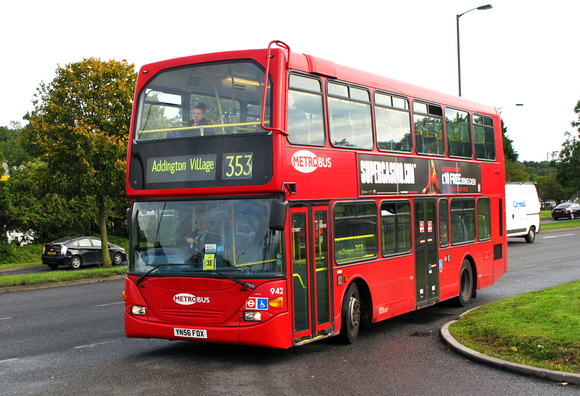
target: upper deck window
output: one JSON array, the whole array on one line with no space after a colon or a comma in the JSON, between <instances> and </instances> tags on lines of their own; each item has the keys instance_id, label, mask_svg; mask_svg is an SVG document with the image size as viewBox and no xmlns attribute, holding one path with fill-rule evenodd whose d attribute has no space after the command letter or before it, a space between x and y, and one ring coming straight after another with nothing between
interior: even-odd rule
<instances>
[{"instance_id":1,"label":"upper deck window","mask_svg":"<svg viewBox=\"0 0 580 396\"><path fill-rule=\"evenodd\" d=\"M446 108L445 112L448 150L449 156L467 158L472 158L471 130L470 132L469 113L467 112Z\"/></svg>"},{"instance_id":2,"label":"upper deck window","mask_svg":"<svg viewBox=\"0 0 580 396\"><path fill-rule=\"evenodd\" d=\"M338 147L356 148L369 149L373 149L373 134L372 127L370 95L366 89L330 82L328 84L328 104L330 137L332 145Z\"/></svg>"},{"instance_id":3,"label":"upper deck window","mask_svg":"<svg viewBox=\"0 0 580 396\"><path fill-rule=\"evenodd\" d=\"M193 137L256 132L261 132L261 108L265 75L263 68L250 60L242 60L230 62L202 64L165 70L154 76L140 92L134 136L135 140L149 140L186 137ZM270 107L265 110L267 125L270 120Z\"/></svg>"},{"instance_id":4,"label":"upper deck window","mask_svg":"<svg viewBox=\"0 0 580 396\"><path fill-rule=\"evenodd\" d=\"M420 154L445 155L445 145L442 118L442 106L419 102L415 102L413 107L414 113L415 144L417 153Z\"/></svg>"},{"instance_id":5,"label":"upper deck window","mask_svg":"<svg viewBox=\"0 0 580 396\"><path fill-rule=\"evenodd\" d=\"M487 160L495 160L496 158L495 140L494 133L493 120L491 117L474 114L473 119L473 129L475 153L476 159Z\"/></svg>"},{"instance_id":6,"label":"upper deck window","mask_svg":"<svg viewBox=\"0 0 580 396\"><path fill-rule=\"evenodd\" d=\"M291 73L289 83L287 122L288 141L293 144L316 145L324 145L325 141L323 110L322 88L320 80Z\"/></svg>"},{"instance_id":7,"label":"upper deck window","mask_svg":"<svg viewBox=\"0 0 580 396\"><path fill-rule=\"evenodd\" d=\"M379 150L391 151L412 152L412 146L410 117L408 100L387 94L377 92L375 95L375 112L376 120L377 142Z\"/></svg>"}]
</instances>

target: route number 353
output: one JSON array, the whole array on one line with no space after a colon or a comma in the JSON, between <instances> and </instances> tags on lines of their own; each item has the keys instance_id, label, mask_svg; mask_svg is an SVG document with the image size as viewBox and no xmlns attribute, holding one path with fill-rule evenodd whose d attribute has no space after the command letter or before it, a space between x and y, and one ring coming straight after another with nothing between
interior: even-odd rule
<instances>
[{"instance_id":1,"label":"route number 353","mask_svg":"<svg viewBox=\"0 0 580 396\"><path fill-rule=\"evenodd\" d=\"M252 177L253 153L223 153L222 179L251 179Z\"/></svg>"}]
</instances>

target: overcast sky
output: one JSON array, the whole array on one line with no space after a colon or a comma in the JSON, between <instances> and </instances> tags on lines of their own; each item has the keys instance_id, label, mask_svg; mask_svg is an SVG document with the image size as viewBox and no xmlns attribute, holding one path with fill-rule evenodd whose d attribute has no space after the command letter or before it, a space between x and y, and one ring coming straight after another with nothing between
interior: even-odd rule
<instances>
[{"instance_id":1,"label":"overcast sky","mask_svg":"<svg viewBox=\"0 0 580 396\"><path fill-rule=\"evenodd\" d=\"M551 152L560 150L567 130L576 134L570 123L578 118L573 111L580 97L580 52L578 48L580 0L567 0L547 2L523 0L474 1L470 0L360 0L348 2L317 0L278 1L274 0L163 0L103 0L97 1L19 0L2 2L0 6L0 51L2 58L0 65L0 126L9 126L11 121L25 122L21 118L34 108L32 102L39 83L52 81L56 68L91 57L103 60L128 60L137 70L144 64L159 60L195 54L236 49L265 48L272 39L284 40L294 52L311 54L341 64L454 95L458 94L456 15L490 2L494 9L470 12L460 18L462 97L502 108L502 115L521 160L543 161Z\"/></svg>"}]
</instances>

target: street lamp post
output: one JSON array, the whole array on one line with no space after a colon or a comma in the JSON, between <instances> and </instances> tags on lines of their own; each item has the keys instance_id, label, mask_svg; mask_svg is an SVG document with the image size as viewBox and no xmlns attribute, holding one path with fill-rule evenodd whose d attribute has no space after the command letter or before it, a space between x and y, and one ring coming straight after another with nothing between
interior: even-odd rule
<instances>
[{"instance_id":1,"label":"street lamp post","mask_svg":"<svg viewBox=\"0 0 580 396\"><path fill-rule=\"evenodd\" d=\"M458 70L458 78L459 96L461 96L461 73L460 50L460 37L459 22L459 18L467 13L472 11L475 10L487 10L492 8L492 4L489 4L481 6L474 8L473 8L460 14L457 14L456 18L457 34L457 48Z\"/></svg>"}]
</instances>

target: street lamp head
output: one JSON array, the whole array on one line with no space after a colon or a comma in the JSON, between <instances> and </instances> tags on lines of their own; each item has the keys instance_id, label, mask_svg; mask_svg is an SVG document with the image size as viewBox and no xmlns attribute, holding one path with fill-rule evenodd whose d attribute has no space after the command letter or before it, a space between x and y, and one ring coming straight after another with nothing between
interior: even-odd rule
<instances>
[{"instance_id":1,"label":"street lamp head","mask_svg":"<svg viewBox=\"0 0 580 396\"><path fill-rule=\"evenodd\" d=\"M475 10L487 10L492 8L492 4L486 4L488 5L484 5L474 8L473 8L462 13L456 15L457 37L457 51L458 57L457 55L458 63L458 80L459 92L459 96L461 96L461 83L460 50L459 27L459 18L467 13L472 11Z\"/></svg>"},{"instance_id":2,"label":"street lamp head","mask_svg":"<svg viewBox=\"0 0 580 396\"><path fill-rule=\"evenodd\" d=\"M517 103L513 104L507 105L499 107L498 108L498 109L501 114L502 109L506 107L513 106L524 106L524 104L520 103Z\"/></svg>"}]
</instances>

